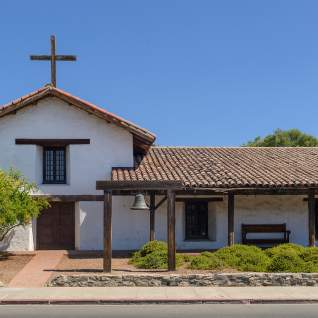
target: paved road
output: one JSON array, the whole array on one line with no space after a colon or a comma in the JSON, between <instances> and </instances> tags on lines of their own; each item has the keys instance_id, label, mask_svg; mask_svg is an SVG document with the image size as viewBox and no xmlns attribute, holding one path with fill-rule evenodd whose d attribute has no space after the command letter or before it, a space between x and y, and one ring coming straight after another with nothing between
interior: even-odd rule
<instances>
[{"instance_id":1,"label":"paved road","mask_svg":"<svg viewBox=\"0 0 318 318\"><path fill-rule=\"evenodd\" d=\"M0 317L17 317L30 318L43 317L47 318L64 317L73 317L77 318L86 317L110 317L119 318L123 317L146 318L172 318L177 317L188 318L211 318L216 317L221 318L225 317L246 318L250 317L259 318L271 317L272 318L282 318L286 317L291 318L295 317L302 318L318 317L318 304L293 304L285 305L277 304L271 305L267 304L247 305L224 304L182 305L170 305L76 305L66 305L62 306L56 305L17 305L19 306L4 305L0 306Z\"/></svg>"}]
</instances>

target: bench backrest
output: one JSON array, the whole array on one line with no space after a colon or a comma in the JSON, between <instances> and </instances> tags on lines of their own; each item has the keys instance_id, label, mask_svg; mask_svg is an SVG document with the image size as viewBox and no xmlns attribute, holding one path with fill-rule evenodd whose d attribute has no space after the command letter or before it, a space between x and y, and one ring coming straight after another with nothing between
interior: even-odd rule
<instances>
[{"instance_id":1,"label":"bench backrest","mask_svg":"<svg viewBox=\"0 0 318 318\"><path fill-rule=\"evenodd\" d=\"M242 224L242 232L249 233L271 233L286 232L286 224Z\"/></svg>"}]
</instances>

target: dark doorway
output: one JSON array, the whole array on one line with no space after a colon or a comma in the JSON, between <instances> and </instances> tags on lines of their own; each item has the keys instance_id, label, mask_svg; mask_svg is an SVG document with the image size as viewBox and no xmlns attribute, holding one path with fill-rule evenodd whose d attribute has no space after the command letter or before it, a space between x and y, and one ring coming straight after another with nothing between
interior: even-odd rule
<instances>
[{"instance_id":1,"label":"dark doorway","mask_svg":"<svg viewBox=\"0 0 318 318\"><path fill-rule=\"evenodd\" d=\"M75 248L75 202L51 202L51 206L47 209L43 210L41 214L37 220L37 249L66 249L71 250Z\"/></svg>"}]
</instances>

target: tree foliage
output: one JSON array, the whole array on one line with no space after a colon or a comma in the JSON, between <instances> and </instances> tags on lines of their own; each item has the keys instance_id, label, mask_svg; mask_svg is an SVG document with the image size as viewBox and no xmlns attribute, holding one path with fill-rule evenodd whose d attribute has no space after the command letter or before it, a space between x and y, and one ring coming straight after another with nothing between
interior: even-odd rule
<instances>
[{"instance_id":1,"label":"tree foliage","mask_svg":"<svg viewBox=\"0 0 318 318\"><path fill-rule=\"evenodd\" d=\"M29 194L36 192L37 188L34 183L29 183L21 174L13 170L7 171L0 170L0 241L4 240L11 230L18 226L26 226L31 222L32 218L36 217L40 214L41 210L49 206L47 200L42 198L34 198Z\"/></svg>"},{"instance_id":2,"label":"tree foliage","mask_svg":"<svg viewBox=\"0 0 318 318\"><path fill-rule=\"evenodd\" d=\"M318 146L318 138L308 134L304 133L297 129L284 130L278 129L272 134L270 134L262 138L258 136L254 140L250 141L242 146L255 147L313 147Z\"/></svg>"}]
</instances>

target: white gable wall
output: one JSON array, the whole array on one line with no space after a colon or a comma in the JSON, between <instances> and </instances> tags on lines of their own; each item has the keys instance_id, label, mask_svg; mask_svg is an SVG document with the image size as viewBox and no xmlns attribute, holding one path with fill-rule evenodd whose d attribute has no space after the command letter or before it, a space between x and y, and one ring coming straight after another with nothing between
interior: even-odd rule
<instances>
[{"instance_id":1,"label":"white gable wall","mask_svg":"<svg viewBox=\"0 0 318 318\"><path fill-rule=\"evenodd\" d=\"M19 170L31 181L35 181L39 186L41 193L46 194L102 194L95 190L97 180L111 179L111 166L133 166L133 136L125 130L76 108L56 98L46 98L33 106L27 107L19 111L14 115L10 115L0 118L0 169L7 169L13 167ZM63 139L90 138L90 145L69 145L67 151L67 185L48 185L42 184L42 147L34 145L15 145L15 138L44 139ZM95 208L98 203L92 202L81 203L75 207L84 230L86 223L92 224L94 228L89 227L88 231L96 232L101 223L101 210L95 213ZM33 236L30 232L31 226L26 229L19 229L14 237L10 242L8 249L21 250L33 250ZM78 247L87 245L84 238L90 236L82 229L77 235ZM85 212L80 212L81 206L85 207ZM85 215L91 211L92 216Z\"/></svg>"}]
</instances>

